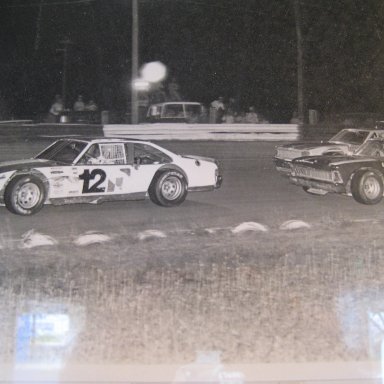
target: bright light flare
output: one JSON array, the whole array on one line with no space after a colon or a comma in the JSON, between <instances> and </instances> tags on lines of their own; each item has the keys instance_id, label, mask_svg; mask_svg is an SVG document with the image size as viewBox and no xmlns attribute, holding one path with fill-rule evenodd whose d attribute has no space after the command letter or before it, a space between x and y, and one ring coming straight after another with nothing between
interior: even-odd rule
<instances>
[{"instance_id":1,"label":"bright light flare","mask_svg":"<svg viewBox=\"0 0 384 384\"><path fill-rule=\"evenodd\" d=\"M167 69L165 65L159 61L155 61L157 62L152 62L144 64L141 69L141 77L145 80L152 83L160 82L165 79L165 78L167 74Z\"/></svg>"},{"instance_id":2,"label":"bright light flare","mask_svg":"<svg viewBox=\"0 0 384 384\"><path fill-rule=\"evenodd\" d=\"M148 90L150 86L149 82L143 79L136 79L135 81L134 79L133 86L134 88L139 91L146 91Z\"/></svg>"}]
</instances>

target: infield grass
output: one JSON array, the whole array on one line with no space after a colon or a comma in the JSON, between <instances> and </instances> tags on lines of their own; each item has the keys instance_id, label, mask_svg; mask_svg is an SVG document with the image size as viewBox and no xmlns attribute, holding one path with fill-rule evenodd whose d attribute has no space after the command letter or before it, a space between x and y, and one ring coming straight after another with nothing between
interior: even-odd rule
<instances>
[{"instance_id":1,"label":"infield grass","mask_svg":"<svg viewBox=\"0 0 384 384\"><path fill-rule=\"evenodd\" d=\"M268 232L251 232L235 235L226 230L211 234L204 231L171 234L166 238L155 238L141 241L131 233L115 238L112 242L79 247L70 242L21 250L17 245L1 248L0 293L0 310L3 333L0 348L0 361L11 361L17 353L18 318L28 313L65 313L71 318L70 344L56 350L56 354L75 362L131 363L154 364L169 363L184 364L193 360L198 350L220 350L223 362L238 363L362 360L378 358L380 350L380 335L384 328L380 318L383 310L384 270L384 222L341 222L337 223L321 223L316 227L291 231L272 229ZM47 358L45 349L31 344L29 353L36 358Z\"/></svg>"}]
</instances>

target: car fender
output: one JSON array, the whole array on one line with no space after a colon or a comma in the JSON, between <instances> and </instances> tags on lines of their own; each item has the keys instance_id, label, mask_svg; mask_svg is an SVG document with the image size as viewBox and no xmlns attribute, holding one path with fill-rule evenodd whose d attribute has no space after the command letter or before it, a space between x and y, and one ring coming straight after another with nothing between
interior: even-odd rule
<instances>
[{"instance_id":1,"label":"car fender","mask_svg":"<svg viewBox=\"0 0 384 384\"><path fill-rule=\"evenodd\" d=\"M49 181L45 175L41 172L35 169L31 169L29 170L23 170L17 171L9 178L7 182L4 186L4 190L10 182L12 180L16 177L23 176L27 176L32 175L38 177L43 183L46 190L47 197L49 194Z\"/></svg>"},{"instance_id":2,"label":"car fender","mask_svg":"<svg viewBox=\"0 0 384 384\"><path fill-rule=\"evenodd\" d=\"M351 192L351 188L350 190L352 180L355 174L360 171L370 171L374 173L382 179L382 180L384 184L384 173L378 169L373 167L365 166L364 167L358 168L353 171L350 176L346 185L346 189L349 194Z\"/></svg>"},{"instance_id":3,"label":"car fender","mask_svg":"<svg viewBox=\"0 0 384 384\"><path fill-rule=\"evenodd\" d=\"M157 170L154 176L154 178L155 178L157 174L166 171L177 171L181 173L184 177L186 179L187 185L189 182L188 177L185 171L180 167L174 164L165 164Z\"/></svg>"}]
</instances>

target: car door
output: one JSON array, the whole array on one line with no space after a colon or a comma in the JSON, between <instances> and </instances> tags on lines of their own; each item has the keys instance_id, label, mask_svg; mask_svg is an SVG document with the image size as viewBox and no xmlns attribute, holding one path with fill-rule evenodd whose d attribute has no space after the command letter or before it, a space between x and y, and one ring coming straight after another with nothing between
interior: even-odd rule
<instances>
[{"instance_id":1,"label":"car door","mask_svg":"<svg viewBox=\"0 0 384 384\"><path fill-rule=\"evenodd\" d=\"M98 143L96 148L98 149L96 156L92 156L92 160L88 159L86 165L78 165L77 170L77 175L81 188L81 194L86 196L99 195L114 195L134 193L139 191L132 183L133 164L129 164L128 158L127 147L122 143Z\"/></svg>"},{"instance_id":2,"label":"car door","mask_svg":"<svg viewBox=\"0 0 384 384\"><path fill-rule=\"evenodd\" d=\"M146 193L156 172L163 164L171 162L171 158L156 148L144 143L101 143L92 145L83 156L83 157L77 160L76 165L68 166L53 170L50 184L52 185L50 197L53 198L104 196L112 195Z\"/></svg>"},{"instance_id":3,"label":"car door","mask_svg":"<svg viewBox=\"0 0 384 384\"><path fill-rule=\"evenodd\" d=\"M128 154L128 160L129 164L132 164L130 176L131 190L138 192L147 191L156 173L163 165L172 161L170 157L158 149L146 143L130 143L126 145L126 151Z\"/></svg>"},{"instance_id":4,"label":"car door","mask_svg":"<svg viewBox=\"0 0 384 384\"><path fill-rule=\"evenodd\" d=\"M131 176L133 168L133 164L128 164L126 149L123 143L109 142L92 144L82 157L76 160L76 164L51 170L50 181L51 189L50 198L103 196L125 194L132 193L138 191L133 185Z\"/></svg>"}]
</instances>

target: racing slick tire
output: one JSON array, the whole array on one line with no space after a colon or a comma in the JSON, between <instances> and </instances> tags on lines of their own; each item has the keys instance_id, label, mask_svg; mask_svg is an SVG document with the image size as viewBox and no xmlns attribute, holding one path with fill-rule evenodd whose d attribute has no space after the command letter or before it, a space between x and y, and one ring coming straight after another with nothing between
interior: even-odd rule
<instances>
[{"instance_id":1,"label":"racing slick tire","mask_svg":"<svg viewBox=\"0 0 384 384\"><path fill-rule=\"evenodd\" d=\"M26 216L34 214L42 208L46 198L46 190L43 182L38 177L31 175L25 175L21 176L17 176L10 181L5 190L4 197L4 202L7 209L12 213Z\"/></svg>"},{"instance_id":2,"label":"racing slick tire","mask_svg":"<svg viewBox=\"0 0 384 384\"><path fill-rule=\"evenodd\" d=\"M153 180L149 188L148 193L150 198L152 202L158 205L166 207L170 207L180 205L184 201L186 197L188 192L187 183L185 178L183 174L177 171L171 170L161 172L155 175Z\"/></svg>"},{"instance_id":3,"label":"racing slick tire","mask_svg":"<svg viewBox=\"0 0 384 384\"><path fill-rule=\"evenodd\" d=\"M358 202L363 204L372 205L379 203L382 199L383 195L383 181L380 175L372 171L362 170L357 172L353 177L351 183L351 192L354 199Z\"/></svg>"}]
</instances>

